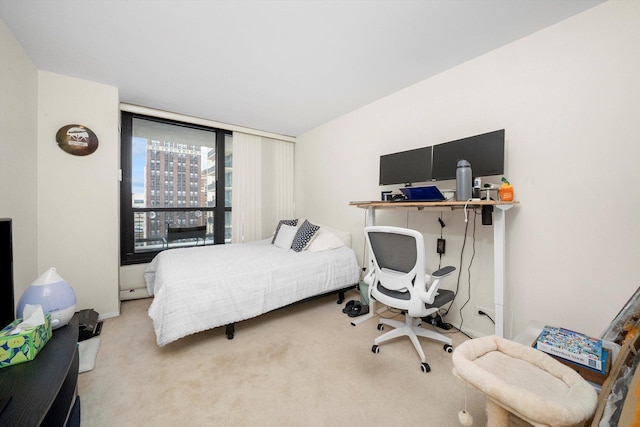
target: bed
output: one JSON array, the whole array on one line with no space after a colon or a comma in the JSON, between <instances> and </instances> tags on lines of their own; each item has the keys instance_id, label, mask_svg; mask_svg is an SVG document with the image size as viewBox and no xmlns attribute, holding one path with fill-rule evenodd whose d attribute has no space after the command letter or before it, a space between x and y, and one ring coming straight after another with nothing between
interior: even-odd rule
<instances>
[{"instance_id":1,"label":"bed","mask_svg":"<svg viewBox=\"0 0 640 427\"><path fill-rule=\"evenodd\" d=\"M360 270L354 253L350 246L350 235L322 225L302 248L292 249L288 242L292 240L291 233L296 233L293 239L301 234L301 228L281 222L273 238L254 242L172 249L160 252L144 270L148 293L154 298L149 309L159 347L163 346L188 335L225 325L228 338L233 338L235 322L239 322L308 298L336 291L343 291L358 284Z\"/></svg>"}]
</instances>

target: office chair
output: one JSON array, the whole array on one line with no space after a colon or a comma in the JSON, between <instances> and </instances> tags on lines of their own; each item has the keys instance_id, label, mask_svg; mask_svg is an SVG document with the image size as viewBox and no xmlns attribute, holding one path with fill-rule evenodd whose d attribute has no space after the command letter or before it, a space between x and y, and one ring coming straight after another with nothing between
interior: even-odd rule
<instances>
[{"instance_id":1,"label":"office chair","mask_svg":"<svg viewBox=\"0 0 640 427\"><path fill-rule=\"evenodd\" d=\"M444 350L449 353L453 351L452 340L444 335L420 326L421 318L437 315L440 308L454 299L454 291L439 289L440 281L456 269L451 266L444 267L428 276L425 271L425 258L424 239L420 232L409 229L386 226L371 226L365 228L365 236L371 259L372 269L363 280L369 285L369 297L389 307L401 310L405 316L405 322L389 319L381 318L377 330L384 330L384 324L396 328L376 338L371 352L378 353L380 343L405 335L409 337L421 359L421 369L424 373L431 371L417 337L421 336L445 343Z\"/></svg>"}]
</instances>

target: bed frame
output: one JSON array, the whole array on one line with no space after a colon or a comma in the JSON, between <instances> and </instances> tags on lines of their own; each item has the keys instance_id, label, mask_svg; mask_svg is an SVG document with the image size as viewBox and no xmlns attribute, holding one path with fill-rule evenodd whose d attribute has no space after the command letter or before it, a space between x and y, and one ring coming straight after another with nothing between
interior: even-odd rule
<instances>
[{"instance_id":1,"label":"bed frame","mask_svg":"<svg viewBox=\"0 0 640 427\"><path fill-rule=\"evenodd\" d=\"M337 291L333 291L326 293L310 297L304 299L280 308L276 309L277 310L296 304L327 296L333 294L337 292L338 296L337 304L342 304L345 299L345 295L346 291L357 288L358 284L356 284L343 288ZM225 333L228 340L234 339L235 329L235 322L225 326Z\"/></svg>"},{"instance_id":2,"label":"bed frame","mask_svg":"<svg viewBox=\"0 0 640 427\"><path fill-rule=\"evenodd\" d=\"M315 240L320 243L316 249L301 254L274 246L269 239L238 244L202 246L164 251L157 255L145 268L145 278L148 292L154 299L149 309L149 315L152 319L158 345L163 346L191 334L224 326L228 340L234 338L236 323L318 296L338 294L338 305L344 301L346 290L357 287L360 279L359 267L354 253L341 234L329 231L331 233ZM191 307L189 303L195 297L199 303ZM304 283L300 283L301 277L306 277ZM237 287L238 282L248 286ZM249 261L252 268L246 269ZM333 266L328 270L325 265ZM252 297L247 299L247 292Z\"/></svg>"}]
</instances>

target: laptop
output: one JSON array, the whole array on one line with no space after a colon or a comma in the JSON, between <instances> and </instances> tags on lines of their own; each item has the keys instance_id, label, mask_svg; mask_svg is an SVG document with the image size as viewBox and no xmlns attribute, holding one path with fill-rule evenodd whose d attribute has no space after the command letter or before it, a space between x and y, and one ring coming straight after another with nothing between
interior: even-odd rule
<instances>
[{"instance_id":1,"label":"laptop","mask_svg":"<svg viewBox=\"0 0 640 427\"><path fill-rule=\"evenodd\" d=\"M425 186L421 187L408 187L400 188L400 191L406 196L408 201L423 201L428 202L445 201L445 197L441 192L436 186Z\"/></svg>"}]
</instances>

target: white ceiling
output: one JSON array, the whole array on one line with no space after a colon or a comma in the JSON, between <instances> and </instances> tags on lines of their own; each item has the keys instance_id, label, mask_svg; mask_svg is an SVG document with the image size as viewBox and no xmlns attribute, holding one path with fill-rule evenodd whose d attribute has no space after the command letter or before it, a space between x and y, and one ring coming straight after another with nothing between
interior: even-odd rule
<instances>
[{"instance_id":1,"label":"white ceiling","mask_svg":"<svg viewBox=\"0 0 640 427\"><path fill-rule=\"evenodd\" d=\"M599 4L604 0L456 0L390 1L230 0L0 0L0 15L39 69L119 87L120 101L286 135L295 136L362 106Z\"/></svg>"}]
</instances>

